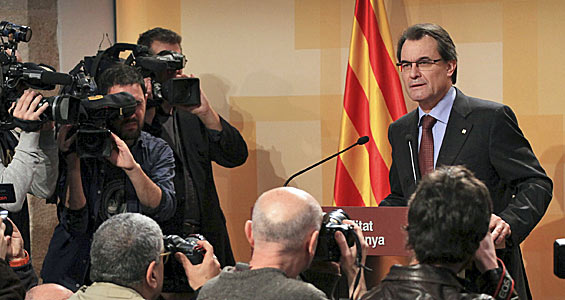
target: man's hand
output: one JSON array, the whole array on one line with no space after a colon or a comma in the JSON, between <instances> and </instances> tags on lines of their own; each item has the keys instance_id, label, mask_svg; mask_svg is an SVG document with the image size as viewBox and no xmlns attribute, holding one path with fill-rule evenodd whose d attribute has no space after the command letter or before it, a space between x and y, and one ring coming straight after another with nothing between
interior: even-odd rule
<instances>
[{"instance_id":1,"label":"man's hand","mask_svg":"<svg viewBox=\"0 0 565 300\"><path fill-rule=\"evenodd\" d=\"M126 171L131 171L138 165L130 151L126 143L115 134L111 132L111 136L116 145L116 148L112 150L111 156L107 158L110 162L116 166L121 168Z\"/></svg>"},{"instance_id":2,"label":"man's hand","mask_svg":"<svg viewBox=\"0 0 565 300\"><path fill-rule=\"evenodd\" d=\"M200 89L200 105L189 106L183 105L174 105L179 109L184 110L198 116L207 128L219 131L223 130L222 128L219 116L215 111L210 105L206 95L202 89ZM178 74L174 77L179 78L193 78L195 77L194 73L189 76L185 74Z\"/></svg>"},{"instance_id":3,"label":"man's hand","mask_svg":"<svg viewBox=\"0 0 565 300\"><path fill-rule=\"evenodd\" d=\"M40 120L41 114L49 107L48 103L44 103L42 106L38 108L39 103L43 97L35 91L29 90L25 90L21 97L20 97L16 103L12 104L11 111L13 117L22 120L27 121ZM47 130L53 127L50 121L51 125L44 126L41 130Z\"/></svg>"},{"instance_id":4,"label":"man's hand","mask_svg":"<svg viewBox=\"0 0 565 300\"><path fill-rule=\"evenodd\" d=\"M7 242L6 259L12 260L15 259L21 259L25 258L24 241L22 236L19 230L15 224L9 219L8 219L12 225L13 229L12 235L10 237L6 237Z\"/></svg>"},{"instance_id":5,"label":"man's hand","mask_svg":"<svg viewBox=\"0 0 565 300\"><path fill-rule=\"evenodd\" d=\"M7 239L4 235L5 228L5 224L2 222L0 222L0 259L6 259L7 247Z\"/></svg>"},{"instance_id":6,"label":"man's hand","mask_svg":"<svg viewBox=\"0 0 565 300\"><path fill-rule=\"evenodd\" d=\"M481 242L473 257L473 259L479 271L482 273L489 270L496 269L498 266L496 253L494 244L492 236L490 232L487 233Z\"/></svg>"},{"instance_id":7,"label":"man's hand","mask_svg":"<svg viewBox=\"0 0 565 300\"><path fill-rule=\"evenodd\" d=\"M220 265L213 252L213 248L211 244L207 241L198 241L197 243L203 247L206 251L202 263L197 265L193 265L183 253L179 252L175 252L175 258L182 264L185 271L186 276L190 285L192 289L196 290L206 283L210 279L216 276L220 273Z\"/></svg>"},{"instance_id":8,"label":"man's hand","mask_svg":"<svg viewBox=\"0 0 565 300\"><path fill-rule=\"evenodd\" d=\"M503 246L505 242L505 239L511 235L511 230L510 225L497 215L493 214L492 213L490 221L489 230L491 232L493 241L496 246Z\"/></svg>"},{"instance_id":9,"label":"man's hand","mask_svg":"<svg viewBox=\"0 0 565 300\"><path fill-rule=\"evenodd\" d=\"M366 292L366 286L362 270L356 265L357 249L356 245L349 248L344 235L339 230L335 234L335 238L340 249L341 254L340 265L342 271L347 277L350 288L350 295L353 295L355 300ZM364 238L361 228L351 220L344 220L343 223L346 224L353 225L355 234L357 235L361 244L362 250L361 264L365 264L368 249L368 245ZM354 279L358 272L361 272L361 278L359 285L354 292L353 289Z\"/></svg>"}]
</instances>

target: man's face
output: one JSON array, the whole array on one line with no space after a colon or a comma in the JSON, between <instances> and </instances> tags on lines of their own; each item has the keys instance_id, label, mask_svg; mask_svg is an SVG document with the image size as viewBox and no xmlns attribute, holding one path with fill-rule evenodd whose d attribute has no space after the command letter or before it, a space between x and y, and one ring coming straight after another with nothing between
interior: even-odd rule
<instances>
[{"instance_id":1,"label":"man's face","mask_svg":"<svg viewBox=\"0 0 565 300\"><path fill-rule=\"evenodd\" d=\"M162 51L167 50L183 54L181 48L179 44L173 44L161 42L156 40L151 43L150 49L153 54L158 54ZM157 74L157 81L162 82L162 83L169 79L178 76L176 75L181 75L183 70L168 70L161 74Z\"/></svg>"},{"instance_id":2,"label":"man's face","mask_svg":"<svg viewBox=\"0 0 565 300\"><path fill-rule=\"evenodd\" d=\"M117 85L113 86L108 90L108 94L113 94L121 92L128 92L136 99L137 103L136 109L134 114L127 118L113 121L110 126L112 131L119 137L125 141L132 141L137 139L140 135L145 115L146 101L142 88L139 84L133 84L131 85Z\"/></svg>"},{"instance_id":3,"label":"man's face","mask_svg":"<svg viewBox=\"0 0 565 300\"><path fill-rule=\"evenodd\" d=\"M420 70L416 64L412 64L412 68L408 71L401 72L405 87L409 95L412 100L418 102L419 106L426 111L431 110L447 92L452 85L451 78L456 66L456 61L445 61L441 60L435 64L428 70ZM425 36L419 40L406 40L402 48L401 55L401 61L416 62L423 60L433 60L442 59L437 50L437 41L433 38L429 36Z\"/></svg>"}]
</instances>

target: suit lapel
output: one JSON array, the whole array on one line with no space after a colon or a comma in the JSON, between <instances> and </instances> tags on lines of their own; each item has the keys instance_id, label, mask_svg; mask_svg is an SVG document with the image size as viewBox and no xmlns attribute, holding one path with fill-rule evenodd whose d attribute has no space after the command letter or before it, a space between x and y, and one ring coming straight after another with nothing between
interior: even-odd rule
<instances>
[{"instance_id":1,"label":"suit lapel","mask_svg":"<svg viewBox=\"0 0 565 300\"><path fill-rule=\"evenodd\" d=\"M436 167L443 165L452 165L455 161L460 151L471 131L473 126L471 122L466 119L471 110L468 98L460 91L456 88L456 97L452 109L438 158L436 165Z\"/></svg>"}]
</instances>

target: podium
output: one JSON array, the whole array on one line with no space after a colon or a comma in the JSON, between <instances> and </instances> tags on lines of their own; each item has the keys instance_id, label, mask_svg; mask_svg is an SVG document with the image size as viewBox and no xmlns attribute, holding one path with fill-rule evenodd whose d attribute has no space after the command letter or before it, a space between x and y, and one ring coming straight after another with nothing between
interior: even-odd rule
<instances>
[{"instance_id":1,"label":"podium","mask_svg":"<svg viewBox=\"0 0 565 300\"><path fill-rule=\"evenodd\" d=\"M412 259L412 253L406 249L407 234L404 229L407 224L408 207L340 207L326 206L321 208L327 213L338 208L343 209L349 216L351 220L361 227L365 239L369 245L368 255L366 265L374 271L365 273L367 286L368 289L380 282L389 271L391 265L397 264L408 265Z\"/></svg>"}]
</instances>

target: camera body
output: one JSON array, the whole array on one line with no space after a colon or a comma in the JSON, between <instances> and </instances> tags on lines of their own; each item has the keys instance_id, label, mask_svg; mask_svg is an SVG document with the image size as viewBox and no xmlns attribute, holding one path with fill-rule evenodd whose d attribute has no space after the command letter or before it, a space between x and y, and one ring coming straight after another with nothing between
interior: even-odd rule
<instances>
[{"instance_id":1,"label":"camera body","mask_svg":"<svg viewBox=\"0 0 565 300\"><path fill-rule=\"evenodd\" d=\"M175 252L182 252L190 261L194 265L202 263L206 250L196 243L199 241L205 239L201 234L190 234L187 238L183 239L182 237L175 235L168 235L164 237L164 246L166 252L171 252L171 256L173 256ZM192 292L194 291L190 286L183 267L174 257L171 257L165 265L164 269L163 292L174 292L178 293L183 292Z\"/></svg>"},{"instance_id":2,"label":"camera body","mask_svg":"<svg viewBox=\"0 0 565 300\"><path fill-rule=\"evenodd\" d=\"M341 256L341 252L335 238L335 234L338 230L343 233L347 241L348 247L352 247L355 242L355 236L354 227L348 224L344 224L342 221L351 219L343 209L337 209L323 215L322 223L319 234L317 248L315 253L314 260L321 261L330 261L339 262Z\"/></svg>"}]
</instances>

